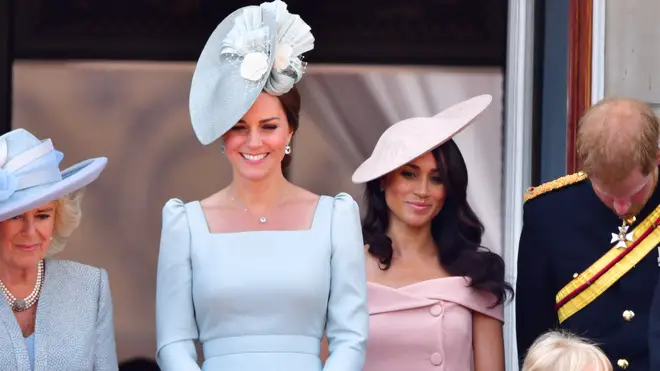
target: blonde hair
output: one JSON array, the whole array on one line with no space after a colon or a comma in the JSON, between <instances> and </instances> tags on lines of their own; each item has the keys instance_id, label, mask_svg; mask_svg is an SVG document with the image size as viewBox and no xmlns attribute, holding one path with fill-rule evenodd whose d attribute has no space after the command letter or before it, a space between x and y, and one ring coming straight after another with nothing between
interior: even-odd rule
<instances>
[{"instance_id":1,"label":"blonde hair","mask_svg":"<svg viewBox=\"0 0 660 371\"><path fill-rule=\"evenodd\" d=\"M628 98L607 98L594 105L584 114L579 123L576 141L577 156L583 170L607 184L611 184L620 181L629 175L633 170L638 169L645 175L649 174L656 165L656 158L658 151L658 142L660 135L660 121L650 106L641 101Z\"/></svg>"},{"instance_id":2,"label":"blonde hair","mask_svg":"<svg viewBox=\"0 0 660 371\"><path fill-rule=\"evenodd\" d=\"M55 224L52 239L46 252L46 256L50 257L64 250L66 241L80 224L82 214L81 207L82 201L84 194L84 189L80 189L58 199L55 215Z\"/></svg>"},{"instance_id":3,"label":"blonde hair","mask_svg":"<svg viewBox=\"0 0 660 371\"><path fill-rule=\"evenodd\" d=\"M595 345L587 340L569 333L552 331L539 337L529 349L523 364L522 371L612 371L612 365L603 352Z\"/></svg>"}]
</instances>

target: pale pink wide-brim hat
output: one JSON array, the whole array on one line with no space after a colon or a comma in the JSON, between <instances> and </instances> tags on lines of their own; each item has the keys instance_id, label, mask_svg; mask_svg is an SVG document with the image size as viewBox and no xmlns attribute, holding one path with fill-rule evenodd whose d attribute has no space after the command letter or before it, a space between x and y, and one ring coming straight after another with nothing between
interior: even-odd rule
<instances>
[{"instance_id":1,"label":"pale pink wide-brim hat","mask_svg":"<svg viewBox=\"0 0 660 371\"><path fill-rule=\"evenodd\" d=\"M408 163L427 152L439 147L466 127L489 106L493 96L486 94L474 97L454 105L431 117L419 117L407 119L396 123L388 128L380 137L370 157L365 160L355 171L352 176L352 181L356 184L365 183L378 178Z\"/></svg>"}]
</instances>

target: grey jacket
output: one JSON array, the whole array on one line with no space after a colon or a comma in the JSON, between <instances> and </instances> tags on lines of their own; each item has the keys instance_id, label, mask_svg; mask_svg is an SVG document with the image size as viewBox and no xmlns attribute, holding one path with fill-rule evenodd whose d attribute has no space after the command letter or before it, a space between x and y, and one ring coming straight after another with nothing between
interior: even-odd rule
<instances>
[{"instance_id":1,"label":"grey jacket","mask_svg":"<svg viewBox=\"0 0 660 371\"><path fill-rule=\"evenodd\" d=\"M107 274L105 270L69 261L46 259L45 275L41 293L37 306L34 339L34 371L95 371L118 370L114 332L112 302ZM0 370L30 371L28 354L20 328L16 319L8 304L2 299L0 303Z\"/></svg>"}]
</instances>

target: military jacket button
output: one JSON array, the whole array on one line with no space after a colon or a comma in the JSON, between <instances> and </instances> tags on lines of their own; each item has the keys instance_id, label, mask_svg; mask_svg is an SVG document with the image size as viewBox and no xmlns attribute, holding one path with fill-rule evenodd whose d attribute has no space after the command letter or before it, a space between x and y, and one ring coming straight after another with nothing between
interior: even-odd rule
<instances>
[{"instance_id":1,"label":"military jacket button","mask_svg":"<svg viewBox=\"0 0 660 371\"><path fill-rule=\"evenodd\" d=\"M617 362L617 366L622 369L627 369L629 365L628 361L624 359L619 359Z\"/></svg>"},{"instance_id":2,"label":"military jacket button","mask_svg":"<svg viewBox=\"0 0 660 371\"><path fill-rule=\"evenodd\" d=\"M625 310L622 315L625 321L631 321L635 316L634 312L630 310Z\"/></svg>"}]
</instances>

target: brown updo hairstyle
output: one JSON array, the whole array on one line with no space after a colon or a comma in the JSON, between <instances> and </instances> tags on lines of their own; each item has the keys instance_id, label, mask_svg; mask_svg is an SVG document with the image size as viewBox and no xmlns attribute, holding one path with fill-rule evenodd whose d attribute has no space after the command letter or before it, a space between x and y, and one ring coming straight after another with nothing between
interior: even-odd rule
<instances>
[{"instance_id":1,"label":"brown updo hairstyle","mask_svg":"<svg viewBox=\"0 0 660 371\"><path fill-rule=\"evenodd\" d=\"M294 135L299 126L299 122L301 105L301 99L300 94L295 85L290 91L277 97L281 104L285 112L289 126ZM290 164L292 159L291 154L287 155L285 154L281 164L283 169L287 169ZM293 150L293 137L289 144Z\"/></svg>"}]
</instances>

